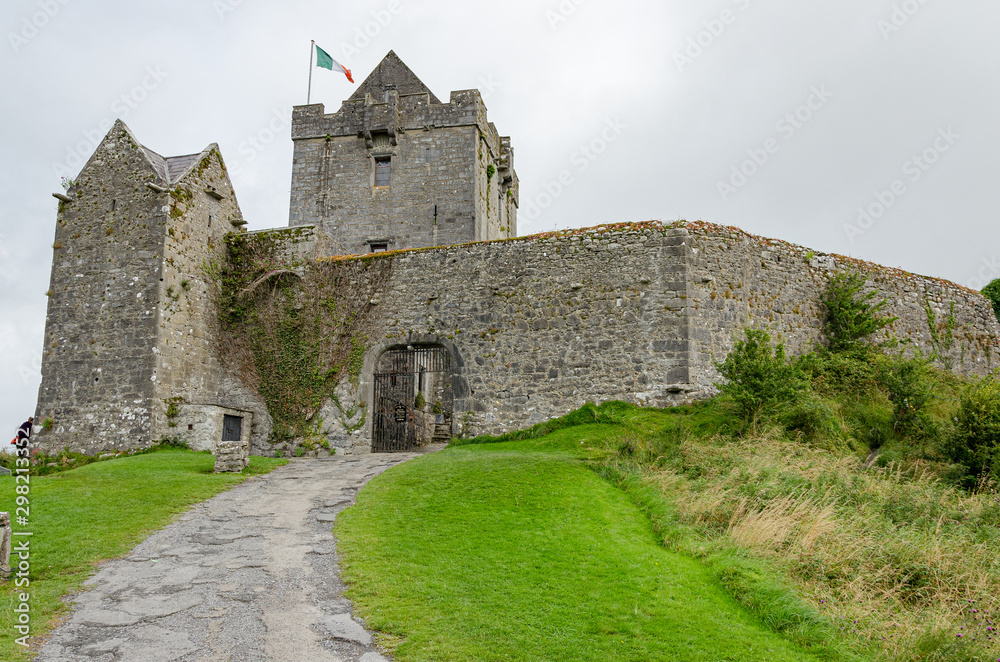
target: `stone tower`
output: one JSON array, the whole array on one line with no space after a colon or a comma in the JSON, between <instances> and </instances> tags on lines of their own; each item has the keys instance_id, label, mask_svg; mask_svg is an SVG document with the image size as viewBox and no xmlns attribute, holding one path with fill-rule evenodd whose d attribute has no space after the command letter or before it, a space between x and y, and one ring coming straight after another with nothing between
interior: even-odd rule
<instances>
[{"instance_id":1,"label":"stone tower","mask_svg":"<svg viewBox=\"0 0 1000 662\"><path fill-rule=\"evenodd\" d=\"M391 50L336 114L325 114L322 103L293 108L292 135L294 146L289 225L314 225L330 238L329 254L356 254L408 248L446 245L516 236L518 184L509 137L502 137L488 120L486 106L477 90L452 91L449 103L442 103Z\"/></svg>"},{"instance_id":2,"label":"stone tower","mask_svg":"<svg viewBox=\"0 0 1000 662\"><path fill-rule=\"evenodd\" d=\"M243 218L218 148L214 143L197 154L166 158L139 144L128 128L118 120L70 187L59 199L39 396L35 420L49 422L35 442L48 452L64 448L91 453L146 447L165 438L179 438L198 448L210 448L220 439L226 415L239 420L241 435L249 435L254 424L252 410L263 414L258 423L268 420L260 398L223 372L217 358L218 328L206 272L227 232L242 231Z\"/></svg>"}]
</instances>

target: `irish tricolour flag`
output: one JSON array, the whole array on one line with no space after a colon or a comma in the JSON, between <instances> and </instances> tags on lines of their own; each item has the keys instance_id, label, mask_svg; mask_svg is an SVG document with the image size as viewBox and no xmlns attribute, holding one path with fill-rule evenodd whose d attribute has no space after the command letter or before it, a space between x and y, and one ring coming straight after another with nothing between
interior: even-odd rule
<instances>
[{"instance_id":1,"label":"irish tricolour flag","mask_svg":"<svg viewBox=\"0 0 1000 662\"><path fill-rule=\"evenodd\" d=\"M354 84L351 71L336 61L325 51L316 44L316 66L319 67L328 69L332 71L338 69L342 71L350 82Z\"/></svg>"}]
</instances>

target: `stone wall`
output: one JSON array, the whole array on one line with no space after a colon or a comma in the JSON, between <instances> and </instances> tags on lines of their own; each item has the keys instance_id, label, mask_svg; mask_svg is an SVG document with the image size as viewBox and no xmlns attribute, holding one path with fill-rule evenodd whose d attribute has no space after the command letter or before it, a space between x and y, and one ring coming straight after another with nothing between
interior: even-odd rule
<instances>
[{"instance_id":1,"label":"stone wall","mask_svg":"<svg viewBox=\"0 0 1000 662\"><path fill-rule=\"evenodd\" d=\"M941 279L926 277L838 255L823 254L782 241L753 236L739 229L693 222L687 225L690 267L688 312L692 321L692 372L700 388L710 389L719 376L712 363L723 359L745 328L762 328L785 343L791 354L805 353L822 340L823 305L820 300L830 277L840 271L856 271L868 276L868 289L878 290L878 299L887 298L886 314L899 319L883 332L882 340L890 335L901 341L901 348L911 354L918 349L928 356L936 351L942 356L938 364L965 375L983 375L1000 366L1000 327L987 299L978 293ZM949 349L942 346L954 303L954 339ZM928 304L942 345L936 348L932 338Z\"/></svg>"},{"instance_id":2,"label":"stone wall","mask_svg":"<svg viewBox=\"0 0 1000 662\"><path fill-rule=\"evenodd\" d=\"M169 207L163 241L163 263L157 298L160 312L155 349L154 396L153 434L155 439L179 437L193 445L205 446L214 440L197 438L169 425L166 416L167 400L173 400L182 407L186 404L239 406L245 404L220 387L221 367L216 357L218 338L218 317L212 290L218 285L206 275L207 263L221 253L227 233L241 230L244 221L220 154L214 145L203 152L196 164L184 178L162 196L165 207Z\"/></svg>"},{"instance_id":3,"label":"stone wall","mask_svg":"<svg viewBox=\"0 0 1000 662\"><path fill-rule=\"evenodd\" d=\"M377 314L376 332L370 337L360 384L343 381L341 402L371 403L372 376L377 359L385 350L414 344L446 346L454 354L452 385L455 431L470 434L506 431L561 415L591 400L620 399L663 407L692 397L687 352L688 325L683 313L687 263L682 233L656 224L638 224L630 226L372 256L364 259L390 262L390 276L380 295L371 300ZM362 434L349 434L342 425L326 430L333 446L346 450L370 445L371 408ZM347 265L360 257L334 260L331 266Z\"/></svg>"},{"instance_id":4,"label":"stone wall","mask_svg":"<svg viewBox=\"0 0 1000 662\"><path fill-rule=\"evenodd\" d=\"M891 329L909 351L933 352L924 301L929 302L940 326L954 307L955 341L945 358L958 373L983 374L1000 364L1000 327L984 297L956 285L748 235L739 230L700 223L668 225L645 223L609 226L501 241L331 261L331 269L361 259L387 261L390 275L381 293L372 298L377 320L358 384L345 379L338 388L340 403L372 403L374 371L379 358L386 350L437 344L453 356L451 387L455 434L500 433L561 415L589 401L619 400L664 407L713 394L718 376L712 362L721 360L747 327L766 328L794 353L806 352L821 340L822 306L820 299L828 279L836 270L854 269L871 274L870 284L890 299L889 314L900 318ZM324 430L332 445L346 452L364 451L371 440L371 411L369 407L364 428L354 433L334 424Z\"/></svg>"}]
</instances>

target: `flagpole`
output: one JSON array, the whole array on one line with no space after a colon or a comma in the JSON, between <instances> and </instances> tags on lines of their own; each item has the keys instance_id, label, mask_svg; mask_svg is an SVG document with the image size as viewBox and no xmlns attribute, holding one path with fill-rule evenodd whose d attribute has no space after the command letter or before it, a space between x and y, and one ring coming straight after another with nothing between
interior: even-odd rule
<instances>
[{"instance_id":1,"label":"flagpole","mask_svg":"<svg viewBox=\"0 0 1000 662\"><path fill-rule=\"evenodd\" d=\"M313 56L315 49L315 41L311 40L310 52L309 67L309 79L307 95L307 105L310 105L311 99L311 84L313 64Z\"/></svg>"}]
</instances>

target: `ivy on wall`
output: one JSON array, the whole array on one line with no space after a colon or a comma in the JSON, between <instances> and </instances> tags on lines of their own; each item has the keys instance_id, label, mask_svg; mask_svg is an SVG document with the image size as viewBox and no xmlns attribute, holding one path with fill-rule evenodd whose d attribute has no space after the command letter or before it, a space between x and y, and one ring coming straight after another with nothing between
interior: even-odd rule
<instances>
[{"instance_id":1,"label":"ivy on wall","mask_svg":"<svg viewBox=\"0 0 1000 662\"><path fill-rule=\"evenodd\" d=\"M333 390L345 377L357 382L366 350L378 318L376 294L380 293L391 275L393 257L331 261L298 260L289 245L302 240L305 230L292 229L283 231L227 234L224 259L206 269L216 282L223 342L220 350L224 363L262 396L274 421L272 443L314 435L318 413L327 399L337 401Z\"/></svg>"}]
</instances>

